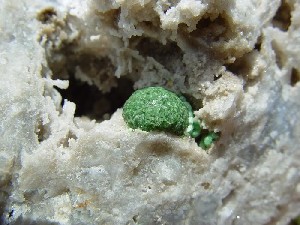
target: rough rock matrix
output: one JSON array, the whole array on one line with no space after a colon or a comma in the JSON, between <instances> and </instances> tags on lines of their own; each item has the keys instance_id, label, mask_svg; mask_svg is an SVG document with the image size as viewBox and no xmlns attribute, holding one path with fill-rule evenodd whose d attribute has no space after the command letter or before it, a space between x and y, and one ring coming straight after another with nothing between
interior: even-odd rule
<instances>
[{"instance_id":1,"label":"rough rock matrix","mask_svg":"<svg viewBox=\"0 0 300 225\"><path fill-rule=\"evenodd\" d=\"M0 0L0 187L0 223L13 225L30 224L94 225L99 224L193 224L201 225L220 224L287 224L300 213L300 0L263 0L257 1L230 0L89 0L85 1L73 0ZM192 105L196 116L202 120L204 128L220 133L220 139L206 152L191 138L178 136L163 132L149 132L129 129L122 117L122 106L133 90L150 86L161 86L186 97Z\"/></svg>"}]
</instances>

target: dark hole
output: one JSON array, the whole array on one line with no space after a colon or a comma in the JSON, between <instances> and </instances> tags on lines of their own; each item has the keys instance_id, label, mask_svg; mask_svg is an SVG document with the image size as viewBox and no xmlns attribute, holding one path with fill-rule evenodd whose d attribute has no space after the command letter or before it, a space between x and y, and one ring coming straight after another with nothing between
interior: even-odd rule
<instances>
[{"instance_id":1,"label":"dark hole","mask_svg":"<svg viewBox=\"0 0 300 225\"><path fill-rule=\"evenodd\" d=\"M214 79L213 80L215 81L221 78L223 76L220 74L216 75L214 75Z\"/></svg>"},{"instance_id":2,"label":"dark hole","mask_svg":"<svg viewBox=\"0 0 300 225\"><path fill-rule=\"evenodd\" d=\"M136 223L138 222L138 215L136 215L132 217L133 220L135 224Z\"/></svg>"},{"instance_id":3,"label":"dark hole","mask_svg":"<svg viewBox=\"0 0 300 225\"><path fill-rule=\"evenodd\" d=\"M36 127L35 132L38 138L38 141L41 142L45 140L49 137L49 132L47 130L46 126L42 124L42 120L38 120L37 123Z\"/></svg>"},{"instance_id":4,"label":"dark hole","mask_svg":"<svg viewBox=\"0 0 300 225\"><path fill-rule=\"evenodd\" d=\"M200 37L208 41L208 40L214 42L218 41L222 38L226 38L226 34L228 25L227 26L226 20L221 16L219 16L215 19L207 18L203 18L199 21L198 22L196 26L196 30L193 31L189 34L194 37Z\"/></svg>"},{"instance_id":5,"label":"dark hole","mask_svg":"<svg viewBox=\"0 0 300 225\"><path fill-rule=\"evenodd\" d=\"M121 8L116 8L118 9L112 9L108 11L103 13L101 13L97 14L101 17L101 21L104 23L108 24L109 26L113 26L116 30L118 27L118 22L120 18Z\"/></svg>"},{"instance_id":6,"label":"dark hole","mask_svg":"<svg viewBox=\"0 0 300 225\"><path fill-rule=\"evenodd\" d=\"M292 68L291 75L291 82L290 80L291 86L295 86L300 80L300 72L298 71L294 68Z\"/></svg>"},{"instance_id":7,"label":"dark hole","mask_svg":"<svg viewBox=\"0 0 300 225\"><path fill-rule=\"evenodd\" d=\"M289 4L285 1L283 0L275 15L272 22L273 22L273 26L278 28L284 31L287 31L291 23L291 8Z\"/></svg>"},{"instance_id":8,"label":"dark hole","mask_svg":"<svg viewBox=\"0 0 300 225\"><path fill-rule=\"evenodd\" d=\"M165 45L153 39L149 38L143 38L137 43L136 48L142 56L147 57L153 57L156 61L165 66L165 68L169 70L169 71L173 71L174 66L172 62L176 58L181 60L183 55L182 51L175 42L169 42Z\"/></svg>"},{"instance_id":9,"label":"dark hole","mask_svg":"<svg viewBox=\"0 0 300 225\"><path fill-rule=\"evenodd\" d=\"M204 18L202 19L197 23L196 28L199 29L204 28L209 26L212 22L210 18Z\"/></svg>"},{"instance_id":10,"label":"dark hole","mask_svg":"<svg viewBox=\"0 0 300 225\"><path fill-rule=\"evenodd\" d=\"M204 182L200 184L202 185L201 186L206 190L210 188L210 183L208 182Z\"/></svg>"},{"instance_id":11,"label":"dark hole","mask_svg":"<svg viewBox=\"0 0 300 225\"><path fill-rule=\"evenodd\" d=\"M254 47L254 49L258 50L259 52L261 49L261 43L256 43Z\"/></svg>"},{"instance_id":12,"label":"dark hole","mask_svg":"<svg viewBox=\"0 0 300 225\"><path fill-rule=\"evenodd\" d=\"M236 75L240 75L243 74L249 69L246 62L243 57L242 58L238 58L234 63L226 64L225 65L226 69Z\"/></svg>"},{"instance_id":13,"label":"dark hole","mask_svg":"<svg viewBox=\"0 0 300 225\"><path fill-rule=\"evenodd\" d=\"M224 64L224 67L225 65L227 71L229 71L238 76L242 76L246 79L254 79L254 77L249 76L253 70L253 69L255 66L256 59L258 56L258 52L257 50L253 50L253 51L243 55L242 57L238 58L232 63Z\"/></svg>"},{"instance_id":14,"label":"dark hole","mask_svg":"<svg viewBox=\"0 0 300 225\"><path fill-rule=\"evenodd\" d=\"M12 209L13 210L9 211L9 218L13 217L14 210Z\"/></svg>"},{"instance_id":15,"label":"dark hole","mask_svg":"<svg viewBox=\"0 0 300 225\"><path fill-rule=\"evenodd\" d=\"M148 26L149 27L153 26L153 23L150 21L143 21L144 25Z\"/></svg>"},{"instance_id":16,"label":"dark hole","mask_svg":"<svg viewBox=\"0 0 300 225\"><path fill-rule=\"evenodd\" d=\"M42 10L42 11L37 14L37 18L40 22L44 23L48 23L52 21L52 20L57 14L55 10L53 9L55 8L50 7L48 8L46 8Z\"/></svg>"},{"instance_id":17,"label":"dark hole","mask_svg":"<svg viewBox=\"0 0 300 225\"><path fill-rule=\"evenodd\" d=\"M63 98L63 99L67 99L75 103L76 107L75 116L86 116L91 119L95 119L99 121L110 118L110 117L117 109L122 107L125 102L133 92L133 84L130 80L122 78L118 79L118 86L114 88L113 87L109 93L102 93L96 86L90 85L84 82L77 80L72 76L69 80L69 88L65 90L59 90Z\"/></svg>"},{"instance_id":18,"label":"dark hole","mask_svg":"<svg viewBox=\"0 0 300 225\"><path fill-rule=\"evenodd\" d=\"M261 49L262 39L261 35L259 38L258 36L257 42L255 44L254 49L256 49L258 51L262 50Z\"/></svg>"}]
</instances>

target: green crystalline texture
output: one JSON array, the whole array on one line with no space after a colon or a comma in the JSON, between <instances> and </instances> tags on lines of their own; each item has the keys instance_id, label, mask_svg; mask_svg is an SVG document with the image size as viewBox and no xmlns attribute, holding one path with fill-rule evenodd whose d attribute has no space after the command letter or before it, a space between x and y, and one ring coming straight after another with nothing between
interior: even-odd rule
<instances>
[{"instance_id":1,"label":"green crystalline texture","mask_svg":"<svg viewBox=\"0 0 300 225\"><path fill-rule=\"evenodd\" d=\"M209 132L209 134L201 138L199 145L202 149L206 150L206 149L210 148L210 147L214 141L216 141L219 137L219 135L217 133L213 132Z\"/></svg>"},{"instance_id":2,"label":"green crystalline texture","mask_svg":"<svg viewBox=\"0 0 300 225\"><path fill-rule=\"evenodd\" d=\"M147 87L149 88L140 89L133 93L124 105L123 110L123 115L124 119L128 126L134 129L140 129L146 131L163 131L168 132L179 135L183 135L185 131L189 124L189 109L186 104L176 94L161 87Z\"/></svg>"},{"instance_id":3,"label":"green crystalline texture","mask_svg":"<svg viewBox=\"0 0 300 225\"><path fill-rule=\"evenodd\" d=\"M192 130L188 132L190 137L194 138L198 137L201 133L202 128L199 122L200 121L193 121L192 126Z\"/></svg>"},{"instance_id":4,"label":"green crystalline texture","mask_svg":"<svg viewBox=\"0 0 300 225\"><path fill-rule=\"evenodd\" d=\"M186 135L190 136L190 137L194 138L198 137L201 133L202 128L198 119L195 119L195 117L191 104L187 101L185 97L181 95L182 96L179 96L181 100L185 103L187 108L188 108L189 112L189 125L186 130Z\"/></svg>"},{"instance_id":5,"label":"green crystalline texture","mask_svg":"<svg viewBox=\"0 0 300 225\"><path fill-rule=\"evenodd\" d=\"M210 148L213 142L219 139L219 134L205 129L203 133L202 132L203 127L201 125L201 121L195 117L192 107L185 97L181 95L177 96L176 94L161 87L149 87L143 89L137 90L126 102L123 108L123 117L128 126L134 129L140 129L146 131L163 131L179 135L185 135L200 140L198 144L202 149L206 150Z\"/></svg>"}]
</instances>

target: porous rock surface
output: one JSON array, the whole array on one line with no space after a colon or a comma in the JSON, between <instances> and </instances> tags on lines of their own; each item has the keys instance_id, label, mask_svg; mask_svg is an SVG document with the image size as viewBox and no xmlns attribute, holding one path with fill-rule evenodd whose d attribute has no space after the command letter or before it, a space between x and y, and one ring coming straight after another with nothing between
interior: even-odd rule
<instances>
[{"instance_id":1,"label":"porous rock surface","mask_svg":"<svg viewBox=\"0 0 300 225\"><path fill-rule=\"evenodd\" d=\"M300 2L296 0L227 1L223 0L154 0L70 1L0 0L0 104L0 203L1 223L8 224L214 224L286 224L300 213L300 112ZM94 119L88 115L75 116L76 104L62 98L60 92L68 87L68 80L82 81L104 93L112 92L120 87L125 78L131 81L135 89L150 86L161 86L186 96L193 105L196 116L202 119L206 128L220 132L222 137L207 151L202 150L193 139L160 132L147 132L129 129L122 118L122 109L117 109L110 118ZM110 98L100 104L99 110L117 100Z\"/></svg>"}]
</instances>

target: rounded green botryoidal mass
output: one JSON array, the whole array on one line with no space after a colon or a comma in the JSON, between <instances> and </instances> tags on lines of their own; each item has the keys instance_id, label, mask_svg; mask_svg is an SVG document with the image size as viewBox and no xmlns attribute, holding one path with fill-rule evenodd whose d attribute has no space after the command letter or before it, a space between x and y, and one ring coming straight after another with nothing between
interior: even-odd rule
<instances>
[{"instance_id":1,"label":"rounded green botryoidal mass","mask_svg":"<svg viewBox=\"0 0 300 225\"><path fill-rule=\"evenodd\" d=\"M185 131L189 124L189 110L185 103L174 93L165 89L161 87L149 87L142 89L138 90L131 95L124 105L123 110L123 118L130 128L136 129L140 129L146 131L163 131L168 132L179 135L183 135Z\"/></svg>"},{"instance_id":2,"label":"rounded green botryoidal mass","mask_svg":"<svg viewBox=\"0 0 300 225\"><path fill-rule=\"evenodd\" d=\"M200 141L199 146L205 150L211 147L212 143L218 139L219 137L219 135L217 133L213 132L209 132L206 136L202 137Z\"/></svg>"}]
</instances>

